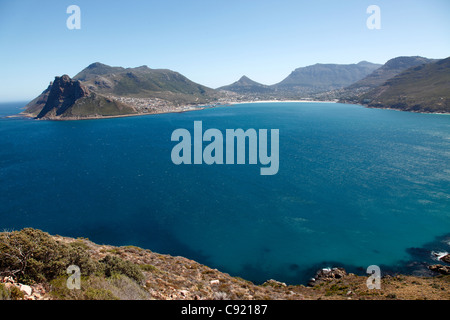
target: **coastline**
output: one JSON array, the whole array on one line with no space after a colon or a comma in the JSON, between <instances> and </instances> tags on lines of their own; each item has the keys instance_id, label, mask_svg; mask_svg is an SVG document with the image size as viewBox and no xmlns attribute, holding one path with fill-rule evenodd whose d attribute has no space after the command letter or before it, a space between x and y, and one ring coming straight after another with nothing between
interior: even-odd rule
<instances>
[{"instance_id":1,"label":"coastline","mask_svg":"<svg viewBox=\"0 0 450 320\"><path fill-rule=\"evenodd\" d=\"M339 103L336 101L331 101L323 100L325 101L309 100L264 100L258 101L250 100L248 101L231 102L229 103L233 105L238 104L246 104L265 103Z\"/></svg>"},{"instance_id":2,"label":"coastline","mask_svg":"<svg viewBox=\"0 0 450 320\"><path fill-rule=\"evenodd\" d=\"M379 288L371 289L367 285L370 275L364 273L360 275L351 273L340 267L323 267L317 270L312 280L306 286L301 284L288 284L272 279L259 284L225 273L184 257L158 253L132 245L116 246L105 244L97 244L86 238L81 237L77 238L49 234L38 229L26 228L19 231L5 231L0 233L0 241L6 244L1 251L15 246L15 237L19 237L24 241L32 241L39 238L29 250L39 250L33 258L44 261L49 253L61 250L74 253L70 248L79 248L77 255L82 254L86 264L81 266L82 271L88 266L93 269L86 273L82 279L83 285L81 290L72 291L67 289L65 271L67 261L59 259L52 270L41 269L41 273L56 273L56 279L48 278L43 280L27 282L27 272L21 277L4 274L0 279L0 286L6 294L14 286L25 293L16 300L107 300L134 300L138 299L149 300L418 300L448 300L450 296L450 273L428 277L407 274L381 275ZM115 277L122 280L116 283L110 276L95 267L109 262L125 264L127 268L119 269ZM99 289L101 294L91 296L92 292ZM450 266L443 266L450 271Z\"/></svg>"},{"instance_id":3,"label":"coastline","mask_svg":"<svg viewBox=\"0 0 450 320\"><path fill-rule=\"evenodd\" d=\"M251 100L246 101L228 101L218 104L191 106L183 106L178 110L156 112L146 113L141 113L118 115L102 116L98 115L86 117L75 117L53 118L46 118L38 119L33 115L22 112L16 115L7 116L4 118L18 118L22 117L37 120L43 121L47 120L54 121L70 121L89 120L108 119L128 117L141 116L164 114L178 113L182 113L194 111L198 111L213 108L223 107L227 107L235 105L246 104L271 103L337 103L337 101L322 101L300 100L263 100L259 101Z\"/></svg>"},{"instance_id":4,"label":"coastline","mask_svg":"<svg viewBox=\"0 0 450 320\"><path fill-rule=\"evenodd\" d=\"M108 119L128 117L143 116L155 115L162 114L181 113L204 110L206 109L222 107L227 107L235 105L249 104L282 103L339 103L355 105L370 109L380 109L397 111L402 112L408 112L422 114L450 115L450 113L440 112L415 111L413 110L404 110L388 107L375 107L359 103L354 103L346 101L328 100L262 100L258 101L252 100L246 101L228 101L218 104L191 106L184 106L180 107L180 110L153 112L117 115L103 116L98 115L86 117L75 117L53 118L46 118L38 119L33 115L21 112L21 113L15 115L5 116L5 118L27 118L36 120L65 121L94 120L103 119Z\"/></svg>"},{"instance_id":5,"label":"coastline","mask_svg":"<svg viewBox=\"0 0 450 320\"><path fill-rule=\"evenodd\" d=\"M21 117L28 118L40 121L72 121L89 120L110 119L117 118L132 117L139 116L156 115L160 114L179 113L183 113L187 112L203 110L211 107L207 106L202 107L197 107L190 109L182 110L166 111L147 113L126 114L122 115L100 116L99 115L87 117L75 117L53 118L46 118L38 119L33 115L24 113L20 113L16 115L7 116L4 118L19 118Z\"/></svg>"},{"instance_id":6,"label":"coastline","mask_svg":"<svg viewBox=\"0 0 450 320\"><path fill-rule=\"evenodd\" d=\"M421 114L426 114L445 115L450 115L450 112L431 112L423 111L405 110L399 109L386 106L382 107L377 107L366 105L368 104L357 103L346 101L339 101L336 103L348 104L361 106L365 108L372 109L393 110L391 111L407 112Z\"/></svg>"}]
</instances>

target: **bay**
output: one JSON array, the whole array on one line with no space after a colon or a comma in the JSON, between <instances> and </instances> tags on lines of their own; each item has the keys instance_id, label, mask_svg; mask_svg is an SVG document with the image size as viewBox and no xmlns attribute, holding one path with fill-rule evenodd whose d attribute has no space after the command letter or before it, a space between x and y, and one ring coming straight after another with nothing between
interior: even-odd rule
<instances>
[{"instance_id":1,"label":"bay","mask_svg":"<svg viewBox=\"0 0 450 320\"><path fill-rule=\"evenodd\" d=\"M341 265L360 271L373 264L400 270L411 257L411 248L420 248L449 234L450 220L450 116L364 108L360 106L329 103L253 103L183 113L82 121L40 121L16 118L0 118L0 229L38 228L50 233L76 237L86 237L97 243L139 246L156 252L184 256L225 272L259 283L271 278L293 284L306 283L316 268ZM170 153L175 143L170 140L172 132L180 127L193 131L194 121L202 121L204 129L280 129L280 169L274 176L260 176L260 165L173 165ZM0 104L0 117L16 114L24 104ZM437 250L450 250L446 240L435 244Z\"/></svg>"}]
</instances>

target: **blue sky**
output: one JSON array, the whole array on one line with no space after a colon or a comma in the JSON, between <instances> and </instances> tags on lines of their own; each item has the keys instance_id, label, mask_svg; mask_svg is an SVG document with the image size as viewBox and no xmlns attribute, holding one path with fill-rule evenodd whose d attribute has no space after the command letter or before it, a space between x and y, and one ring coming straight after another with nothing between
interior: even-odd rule
<instances>
[{"instance_id":1,"label":"blue sky","mask_svg":"<svg viewBox=\"0 0 450 320\"><path fill-rule=\"evenodd\" d=\"M266 84L273 84L280 81L296 68L317 63L355 63L364 60L381 64L394 57L419 55L431 58L444 58L450 56L450 1L446 0L369 0L328 0L226 0L129 0L125 1L43 0L0 0L0 101L18 101L32 99L45 89L54 76L65 74L73 76L90 64L96 61L115 66L132 67L147 65L152 68L166 68L178 71L194 81L214 88L234 82L244 74L256 81ZM67 7L74 4L81 8L81 30L70 30L66 27ZM368 5L377 4L381 10L381 30L369 30L366 25Z\"/></svg>"}]
</instances>

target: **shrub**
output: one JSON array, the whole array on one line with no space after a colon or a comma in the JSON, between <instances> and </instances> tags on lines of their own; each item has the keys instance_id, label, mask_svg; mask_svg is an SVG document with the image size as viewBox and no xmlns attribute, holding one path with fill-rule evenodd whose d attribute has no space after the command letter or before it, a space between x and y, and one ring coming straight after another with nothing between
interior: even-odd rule
<instances>
[{"instance_id":1,"label":"shrub","mask_svg":"<svg viewBox=\"0 0 450 320\"><path fill-rule=\"evenodd\" d=\"M88 288L85 292L85 299L88 300L118 300L118 298L112 294L112 292L108 290L104 289L102 289Z\"/></svg>"},{"instance_id":2,"label":"shrub","mask_svg":"<svg viewBox=\"0 0 450 320\"><path fill-rule=\"evenodd\" d=\"M9 290L5 287L5 285L0 283L0 300L9 300L10 298L10 294Z\"/></svg>"},{"instance_id":3,"label":"shrub","mask_svg":"<svg viewBox=\"0 0 450 320\"><path fill-rule=\"evenodd\" d=\"M26 228L20 231L6 232L0 233L0 274L12 276L24 283L40 282L49 281L65 273L68 266L73 264L79 266L83 274L88 275L96 271L99 264L92 260L83 246L78 244L72 244L68 245L57 241L48 234L42 231L30 228Z\"/></svg>"},{"instance_id":4,"label":"shrub","mask_svg":"<svg viewBox=\"0 0 450 320\"><path fill-rule=\"evenodd\" d=\"M152 272L159 272L159 269L153 265L147 264L141 264L143 265L139 265L139 266L143 271Z\"/></svg>"},{"instance_id":5,"label":"shrub","mask_svg":"<svg viewBox=\"0 0 450 320\"><path fill-rule=\"evenodd\" d=\"M9 290L10 292L10 299L13 300L19 300L24 298L24 294L18 287L14 286Z\"/></svg>"},{"instance_id":6,"label":"shrub","mask_svg":"<svg viewBox=\"0 0 450 320\"><path fill-rule=\"evenodd\" d=\"M139 267L139 266L129 261L124 260L116 256L110 256L108 255L99 262L103 265L105 276L110 277L116 274L122 274L134 280L139 283L143 282L145 277Z\"/></svg>"}]
</instances>

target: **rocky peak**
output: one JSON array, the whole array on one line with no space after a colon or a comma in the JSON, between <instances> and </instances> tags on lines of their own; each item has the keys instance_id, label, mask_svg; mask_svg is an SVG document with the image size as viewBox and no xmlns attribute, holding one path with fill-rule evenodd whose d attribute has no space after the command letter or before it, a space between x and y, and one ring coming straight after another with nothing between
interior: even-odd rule
<instances>
[{"instance_id":1,"label":"rocky peak","mask_svg":"<svg viewBox=\"0 0 450 320\"><path fill-rule=\"evenodd\" d=\"M37 116L37 118L41 118L50 115L60 115L71 106L74 104L77 99L90 95L89 90L77 80L72 80L68 75L64 75L60 77L55 77L55 79L51 85L50 90L47 101L44 107L41 111Z\"/></svg>"}]
</instances>

